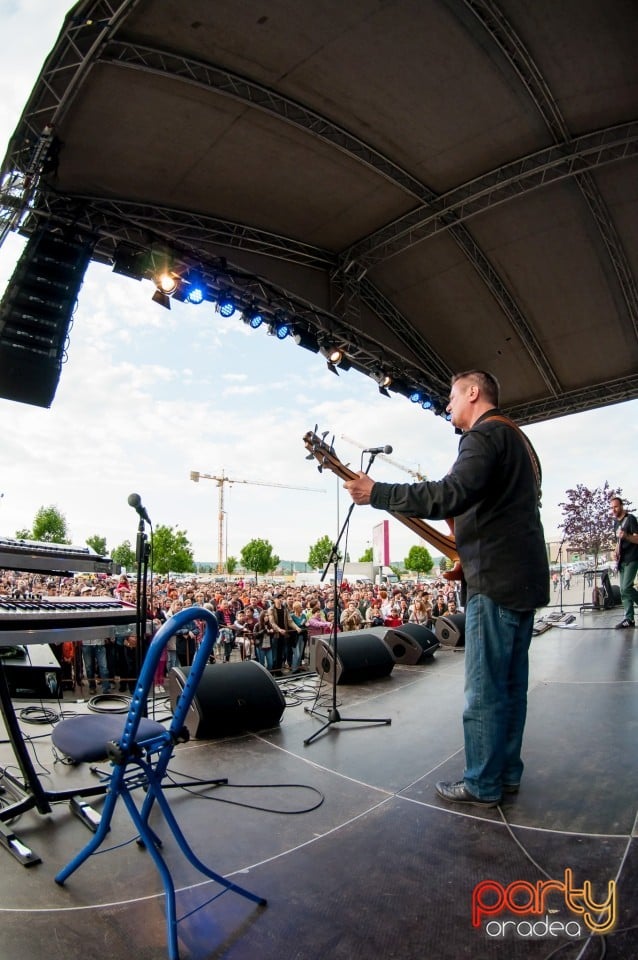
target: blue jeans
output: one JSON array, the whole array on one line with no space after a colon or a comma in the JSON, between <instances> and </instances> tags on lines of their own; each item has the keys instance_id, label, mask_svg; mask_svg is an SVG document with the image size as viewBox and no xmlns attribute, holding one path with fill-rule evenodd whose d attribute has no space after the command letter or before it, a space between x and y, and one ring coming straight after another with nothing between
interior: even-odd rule
<instances>
[{"instance_id":1,"label":"blue jeans","mask_svg":"<svg viewBox=\"0 0 638 960\"><path fill-rule=\"evenodd\" d=\"M634 583L638 570L638 561L623 562L619 568L619 582L621 599L624 609L625 617L630 620L634 620L634 603L638 603L638 590L634 587Z\"/></svg>"},{"instance_id":2,"label":"blue jeans","mask_svg":"<svg viewBox=\"0 0 638 960\"><path fill-rule=\"evenodd\" d=\"M107 665L106 650L104 644L94 645L88 645L82 644L82 653L86 676L90 686L94 688L97 674L102 682L102 693L109 693L111 686L109 680L109 674Z\"/></svg>"},{"instance_id":3,"label":"blue jeans","mask_svg":"<svg viewBox=\"0 0 638 960\"><path fill-rule=\"evenodd\" d=\"M465 626L465 707L463 717L466 764L464 779L469 791L480 799L489 800L499 799L502 794L502 784L519 784L523 770L521 750L527 709L528 657L535 611L519 612L500 606L483 595L474 595L467 604Z\"/></svg>"},{"instance_id":4,"label":"blue jeans","mask_svg":"<svg viewBox=\"0 0 638 960\"><path fill-rule=\"evenodd\" d=\"M255 645L255 652L259 663L270 671L273 667L272 650L270 646L266 648L260 645Z\"/></svg>"}]
</instances>

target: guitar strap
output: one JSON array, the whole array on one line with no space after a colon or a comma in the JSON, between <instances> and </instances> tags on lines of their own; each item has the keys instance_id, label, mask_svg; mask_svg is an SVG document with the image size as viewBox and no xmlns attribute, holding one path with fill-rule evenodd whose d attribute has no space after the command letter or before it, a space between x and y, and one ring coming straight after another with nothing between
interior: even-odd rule
<instances>
[{"instance_id":1,"label":"guitar strap","mask_svg":"<svg viewBox=\"0 0 638 960\"><path fill-rule=\"evenodd\" d=\"M496 414L486 418L481 422L495 421L504 423L516 431L522 439L524 443L531 462L534 474L539 504L541 500L542 471L539 458L531 443L525 434L514 421L502 414Z\"/></svg>"}]
</instances>

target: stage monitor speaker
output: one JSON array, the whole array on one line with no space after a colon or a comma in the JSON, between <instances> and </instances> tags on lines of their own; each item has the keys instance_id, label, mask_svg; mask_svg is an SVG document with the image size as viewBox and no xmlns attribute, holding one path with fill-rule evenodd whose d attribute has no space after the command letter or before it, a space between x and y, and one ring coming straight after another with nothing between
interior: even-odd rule
<instances>
[{"instance_id":1,"label":"stage monitor speaker","mask_svg":"<svg viewBox=\"0 0 638 960\"><path fill-rule=\"evenodd\" d=\"M393 670L395 661L389 649L381 636L370 631L361 631L339 634L337 641L337 653L336 680L337 684L354 684L388 676ZM329 637L322 637L317 647L315 671L332 683L335 667L334 651Z\"/></svg>"},{"instance_id":2,"label":"stage monitor speaker","mask_svg":"<svg viewBox=\"0 0 638 960\"><path fill-rule=\"evenodd\" d=\"M457 647L465 647L465 613L456 613L437 617L435 624L435 634L442 646Z\"/></svg>"},{"instance_id":3,"label":"stage monitor speaker","mask_svg":"<svg viewBox=\"0 0 638 960\"><path fill-rule=\"evenodd\" d=\"M29 239L0 303L0 396L7 399L49 408L55 395L66 350L68 330L76 301L91 254L91 244L85 239L51 232L49 228L39 228Z\"/></svg>"},{"instance_id":4,"label":"stage monitor speaker","mask_svg":"<svg viewBox=\"0 0 638 960\"><path fill-rule=\"evenodd\" d=\"M265 667L253 660L212 664L206 666L187 715L186 726L192 738L204 739L270 728L279 724L285 708L285 699L277 684ZM167 682L172 708L176 706L177 700L186 683L190 668L178 666L169 671Z\"/></svg>"},{"instance_id":5,"label":"stage monitor speaker","mask_svg":"<svg viewBox=\"0 0 638 960\"><path fill-rule=\"evenodd\" d=\"M396 662L411 665L421 664L432 657L436 649L440 648L440 643L433 631L421 624L413 623L407 623L399 627L387 629L383 640L390 650Z\"/></svg>"}]
</instances>

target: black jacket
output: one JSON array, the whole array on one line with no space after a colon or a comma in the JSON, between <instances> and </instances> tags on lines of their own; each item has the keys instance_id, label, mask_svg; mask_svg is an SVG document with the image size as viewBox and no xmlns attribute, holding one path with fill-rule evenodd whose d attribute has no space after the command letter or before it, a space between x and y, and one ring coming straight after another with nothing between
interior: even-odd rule
<instances>
[{"instance_id":1,"label":"black jacket","mask_svg":"<svg viewBox=\"0 0 638 960\"><path fill-rule=\"evenodd\" d=\"M506 423L487 419L502 414L495 409L484 414L460 439L458 458L448 475L442 480L408 484L374 483L370 505L393 512L433 520L455 518L455 537L467 585L467 598L483 593L496 603L517 611L533 610L549 603L549 567L539 509L539 491L530 453L520 431Z\"/></svg>"}]
</instances>

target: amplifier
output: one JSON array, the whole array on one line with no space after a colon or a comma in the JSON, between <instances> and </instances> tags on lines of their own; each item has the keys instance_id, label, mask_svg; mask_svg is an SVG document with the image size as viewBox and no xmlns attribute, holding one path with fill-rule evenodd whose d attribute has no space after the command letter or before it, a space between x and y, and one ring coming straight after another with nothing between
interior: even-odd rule
<instances>
[{"instance_id":1,"label":"amplifier","mask_svg":"<svg viewBox=\"0 0 638 960\"><path fill-rule=\"evenodd\" d=\"M62 687L62 671L60 665L47 644L36 644L26 647L0 648L0 664L4 667L7 683L11 697L15 699L41 700L48 699L58 700L63 696ZM2 655L3 649L10 650L10 655Z\"/></svg>"}]
</instances>

